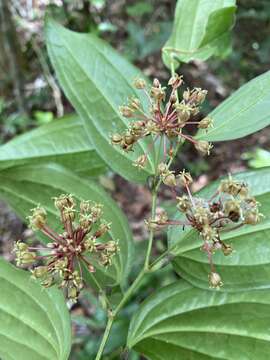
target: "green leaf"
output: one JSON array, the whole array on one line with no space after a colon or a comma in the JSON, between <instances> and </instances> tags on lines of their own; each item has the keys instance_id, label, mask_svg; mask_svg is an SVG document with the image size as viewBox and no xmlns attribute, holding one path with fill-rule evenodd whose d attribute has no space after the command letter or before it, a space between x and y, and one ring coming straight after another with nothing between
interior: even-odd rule
<instances>
[{"instance_id":1,"label":"green leaf","mask_svg":"<svg viewBox=\"0 0 270 360\"><path fill-rule=\"evenodd\" d=\"M244 160L248 160L248 163L249 167L254 168L259 168L266 167L270 166L270 152L261 148L258 148L253 151L244 153L242 156L242 157Z\"/></svg>"},{"instance_id":2,"label":"green leaf","mask_svg":"<svg viewBox=\"0 0 270 360\"><path fill-rule=\"evenodd\" d=\"M98 156L85 133L81 120L75 113L54 121L47 125L42 126L36 129L19 136L0 147L0 170L20 165L29 164L38 164L51 162L55 162L68 168L80 175L85 176L96 176L105 171L105 164L102 159Z\"/></svg>"},{"instance_id":3,"label":"green leaf","mask_svg":"<svg viewBox=\"0 0 270 360\"><path fill-rule=\"evenodd\" d=\"M130 325L128 337L128 346L133 347L151 360L176 360L180 359L205 360L245 360L249 359L268 360L270 348L269 326L270 290L260 290L245 292L224 293L216 291L209 291L194 288L185 281L181 280L156 292L143 303L134 315Z\"/></svg>"},{"instance_id":4,"label":"green leaf","mask_svg":"<svg viewBox=\"0 0 270 360\"><path fill-rule=\"evenodd\" d=\"M48 52L60 83L66 95L84 122L87 133L97 152L112 169L129 180L137 182L145 182L146 178L154 173L154 168L152 154L145 170L139 171L131 163L140 155L147 150L147 141L140 141L132 153L124 153L120 148L111 145L110 136L115 133L123 131L127 127L128 121L120 116L118 109L130 96L137 96L145 106L147 101L141 91L135 90L132 85L134 78L142 75L139 70L134 67L107 44L93 35L77 33L68 30L51 20L47 20L46 35Z\"/></svg>"},{"instance_id":5,"label":"green leaf","mask_svg":"<svg viewBox=\"0 0 270 360\"><path fill-rule=\"evenodd\" d=\"M70 317L62 293L57 288L43 289L38 282L30 278L30 273L16 268L4 260L0 258L0 290L1 294L0 303L0 356L2 359L23 360L68 360L71 346L71 328Z\"/></svg>"},{"instance_id":6,"label":"green leaf","mask_svg":"<svg viewBox=\"0 0 270 360\"><path fill-rule=\"evenodd\" d=\"M255 78L244 85L223 102L214 110L208 116L212 118L214 122L214 126L207 133L204 131L199 131L196 138L215 142L220 141L224 141L241 138L247 135L254 133L270 124L270 71L269 71Z\"/></svg>"},{"instance_id":7,"label":"green leaf","mask_svg":"<svg viewBox=\"0 0 270 360\"><path fill-rule=\"evenodd\" d=\"M84 179L75 175L66 169L55 164L39 165L14 168L0 173L0 196L9 203L12 208L24 219L28 216L31 209L39 204L45 208L48 214L48 223L55 229L60 231L61 228L58 213L53 204L52 197L58 196L64 193L72 193L79 200L89 200L103 204L103 217L107 222L111 223L111 230L108 232L112 240L119 241L120 250L114 258L113 264L107 268L99 267L94 276L101 282L110 285L123 284L128 274L131 264L133 249L132 237L128 223L124 215L117 205L105 192L101 187L93 182Z\"/></svg>"},{"instance_id":8,"label":"green leaf","mask_svg":"<svg viewBox=\"0 0 270 360\"><path fill-rule=\"evenodd\" d=\"M237 230L229 232L223 234L222 238L226 243L231 244L235 251L229 256L224 256L221 252L217 252L213 258L214 263L223 280L224 285L220 291L228 291L239 289L269 288L270 264L270 167L255 171L250 171L234 175L234 178L243 180L249 184L252 193L261 204L260 210L266 217L258 224L254 226L247 225ZM210 268L206 254L201 251L202 240L196 231L189 228L183 232L180 227L170 227L168 234L169 248L172 254L177 255L173 261L174 268L179 275L196 286L208 289L208 275ZM218 182L215 182L201 191L198 195L203 197L208 198L215 192L218 186ZM179 218L182 216L178 213L175 218Z\"/></svg>"},{"instance_id":9,"label":"green leaf","mask_svg":"<svg viewBox=\"0 0 270 360\"><path fill-rule=\"evenodd\" d=\"M222 44L227 41L230 29L234 26L236 6L236 0L178 0L176 7L174 24L172 34L166 43L163 48L163 60L166 66L169 67L174 58L175 66L179 65L179 62L188 62L195 59L206 60L213 55L220 55L220 49Z\"/></svg>"}]
</instances>

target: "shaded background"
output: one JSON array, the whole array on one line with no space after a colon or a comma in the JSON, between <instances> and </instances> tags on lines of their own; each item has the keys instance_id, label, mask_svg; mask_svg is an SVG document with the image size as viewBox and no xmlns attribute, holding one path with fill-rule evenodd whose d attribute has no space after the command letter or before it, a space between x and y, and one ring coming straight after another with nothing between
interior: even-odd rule
<instances>
[{"instance_id":1,"label":"shaded background","mask_svg":"<svg viewBox=\"0 0 270 360\"><path fill-rule=\"evenodd\" d=\"M31 129L53 121L64 114L74 111L58 86L48 59L43 37L43 24L46 11L51 13L58 21L76 31L93 32L105 39L140 68L150 77L157 77L165 83L170 75L161 60L160 50L171 32L175 1L165 0L129 1L81 0L73 1L69 0L41 1L1 0L0 5L0 141L1 145L14 137ZM210 59L205 63L197 61L190 64L181 65L179 71L183 74L187 85L200 87L208 89L209 95L202 111L206 114L215 107L240 86L256 76L268 70L270 63L270 0L238 0L238 7L236 24L232 32L232 48L226 59ZM185 151L178 156L175 166L179 169L184 167L190 171L196 180L193 187L195 191L214 179L229 172L239 172L249 167L260 166L262 149L269 150L269 127L259 132L239 140L216 144L209 158L198 157L191 146L185 143ZM148 215L150 196L146 188L128 183L116 175L110 173L100 179L127 214L138 245L143 247L146 233L142 220ZM89 291L81 299L79 304L74 307L73 312L75 342L73 356L77 359L90 359L95 350L98 338L105 323L105 314ZM11 250L12 242L21 238L32 238L33 235L8 207L0 202L0 252L5 258L12 260ZM127 330L129 314L134 311L138 302L149 292L149 282L153 289L158 279L153 277L145 285L145 289L125 311L111 340L111 350L117 344L121 344ZM161 235L156 245L156 252L166 245ZM162 281L167 284L173 275L168 269ZM170 200L170 194L163 188L161 200ZM119 354L107 358L119 360ZM129 359L138 359L135 353Z\"/></svg>"}]
</instances>

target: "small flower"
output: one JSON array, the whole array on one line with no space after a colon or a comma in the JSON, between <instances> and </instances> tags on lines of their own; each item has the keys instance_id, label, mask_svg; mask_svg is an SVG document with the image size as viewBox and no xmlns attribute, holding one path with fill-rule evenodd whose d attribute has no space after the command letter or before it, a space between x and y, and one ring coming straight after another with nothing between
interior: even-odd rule
<instances>
[{"instance_id":1,"label":"small flower","mask_svg":"<svg viewBox=\"0 0 270 360\"><path fill-rule=\"evenodd\" d=\"M37 230L43 228L46 223L47 219L47 214L45 209L38 206L38 207L35 208L30 211L32 211L32 215L28 217L30 226L33 230Z\"/></svg>"},{"instance_id":2,"label":"small flower","mask_svg":"<svg viewBox=\"0 0 270 360\"><path fill-rule=\"evenodd\" d=\"M177 199L177 208L182 212L186 212L191 209L191 205L190 201L188 197L184 195L185 196L175 198Z\"/></svg>"},{"instance_id":3,"label":"small flower","mask_svg":"<svg viewBox=\"0 0 270 360\"><path fill-rule=\"evenodd\" d=\"M221 286L223 286L222 280L219 274L215 272L211 272L208 277L209 281L209 287L211 288L220 289Z\"/></svg>"},{"instance_id":4,"label":"small flower","mask_svg":"<svg viewBox=\"0 0 270 360\"><path fill-rule=\"evenodd\" d=\"M203 155L209 155L210 153L210 151L212 148L214 146L207 141L203 140L200 140L195 143L195 148Z\"/></svg>"},{"instance_id":5,"label":"small flower","mask_svg":"<svg viewBox=\"0 0 270 360\"><path fill-rule=\"evenodd\" d=\"M164 184L171 187L175 187L177 184L175 175L171 172L169 173L168 174L163 176L162 180Z\"/></svg>"},{"instance_id":6,"label":"small flower","mask_svg":"<svg viewBox=\"0 0 270 360\"><path fill-rule=\"evenodd\" d=\"M209 127L213 127L213 119L209 118L211 117L207 117L203 119L199 122L198 127L200 129L208 129Z\"/></svg>"},{"instance_id":7,"label":"small flower","mask_svg":"<svg viewBox=\"0 0 270 360\"><path fill-rule=\"evenodd\" d=\"M190 173L185 171L185 168L182 172L181 171L177 177L179 180L180 185L183 186L187 186L187 185L189 186L193 181L192 177Z\"/></svg>"},{"instance_id":8,"label":"small flower","mask_svg":"<svg viewBox=\"0 0 270 360\"><path fill-rule=\"evenodd\" d=\"M133 166L134 164L134 166L139 168L141 169L145 168L145 166L147 162L147 156L144 154L140 156L134 161Z\"/></svg>"},{"instance_id":9,"label":"small flower","mask_svg":"<svg viewBox=\"0 0 270 360\"><path fill-rule=\"evenodd\" d=\"M140 78L136 78L134 81L134 87L137 89L144 89L146 86L146 81L144 79Z\"/></svg>"}]
</instances>

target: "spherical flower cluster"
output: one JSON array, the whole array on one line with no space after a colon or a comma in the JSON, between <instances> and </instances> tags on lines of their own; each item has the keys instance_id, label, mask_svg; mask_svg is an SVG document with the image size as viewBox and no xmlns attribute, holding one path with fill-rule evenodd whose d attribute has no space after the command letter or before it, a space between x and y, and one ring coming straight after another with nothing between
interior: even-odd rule
<instances>
[{"instance_id":1,"label":"spherical flower cluster","mask_svg":"<svg viewBox=\"0 0 270 360\"><path fill-rule=\"evenodd\" d=\"M145 93L149 103L149 108L145 110L138 98L131 98L128 104L120 107L120 111L123 116L131 120L130 124L127 130L122 133L113 134L111 138L112 144L119 146L126 152L133 151L134 145L141 139L151 135L153 136L154 142L159 138L163 137L164 147L164 156L169 155L171 152L173 141L187 140L193 144L198 151L204 155L209 154L212 145L206 141L202 140L196 140L191 136L183 133L183 129L189 125L194 124L200 129L207 129L212 126L212 120L208 116L200 121L193 121L193 118L199 113L201 104L203 103L208 92L200 88L188 89L183 92L183 97L179 101L178 90L183 83L182 76L176 75L170 79L168 83L170 90L168 94L166 92L166 87L162 87L158 79L154 79L152 86L148 90L146 82L142 79L135 79L134 86ZM146 165L147 159L147 154L143 154L135 161L134 165L142 168ZM171 148L167 154L168 142Z\"/></svg>"},{"instance_id":2,"label":"spherical flower cluster","mask_svg":"<svg viewBox=\"0 0 270 360\"><path fill-rule=\"evenodd\" d=\"M39 230L52 241L45 246L41 247L31 247L24 243L20 242L15 243L14 249L18 266L25 265L32 265L32 273L33 277L40 280L43 286L48 287L57 284L62 288L66 288L68 298L75 302L83 286L83 282L81 264L84 263L90 272L95 272L95 263L103 266L107 266L111 264L112 258L118 250L117 243L113 241L103 242L98 240L109 231L110 225L102 220L102 206L99 204L93 204L88 201L81 201L79 210L77 210L74 198L70 195L61 195L55 199L55 206L59 210L61 222L64 228L64 232L60 235L47 225L47 215L44 208L38 207L32 210L32 214L29 218L30 225L33 230ZM43 265L38 266L34 264L43 259Z\"/></svg>"},{"instance_id":3,"label":"spherical flower cluster","mask_svg":"<svg viewBox=\"0 0 270 360\"><path fill-rule=\"evenodd\" d=\"M220 185L217 190L209 200L198 197L193 197L189 191L187 196L182 196L177 198L178 204L177 206L180 211L185 214L188 224L198 231L203 240L202 250L207 253L211 268L211 273L209 276L209 282L211 287L218 287L222 285L220 275L216 273L212 259L212 255L218 250L221 250L225 256L230 255L233 250L232 246L221 240L221 232L234 230L241 227L246 224L254 225L259 222L263 215L259 213L259 204L254 197L250 196L248 185L245 183L237 180L233 180L230 175L228 179L221 181Z\"/></svg>"},{"instance_id":4,"label":"spherical flower cluster","mask_svg":"<svg viewBox=\"0 0 270 360\"><path fill-rule=\"evenodd\" d=\"M210 287L219 288L222 284L221 276L216 271L212 258L214 253L219 250L226 256L230 255L233 251L232 246L224 242L221 238L222 233L240 228L246 224L255 225L260 221L263 216L259 211L259 204L254 197L250 196L248 185L241 181L233 180L231 176L226 180L222 180L217 190L210 199L193 196L190 189L190 185L193 181L191 175L184 171L177 175L171 172L163 163L159 165L159 173L165 184L171 187L175 187L180 185L184 187L187 193L180 196L176 196L178 210L186 217L184 221L171 220L164 214L146 223L153 229L166 225L189 226L196 230L203 240L201 250L207 254L210 265L211 271L209 275L209 283Z\"/></svg>"}]
</instances>

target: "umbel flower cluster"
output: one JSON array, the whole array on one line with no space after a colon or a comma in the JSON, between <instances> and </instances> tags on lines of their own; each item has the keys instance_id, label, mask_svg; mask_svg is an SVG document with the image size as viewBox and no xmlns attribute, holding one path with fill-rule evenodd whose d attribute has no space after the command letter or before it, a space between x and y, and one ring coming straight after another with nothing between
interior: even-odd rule
<instances>
[{"instance_id":1,"label":"umbel flower cluster","mask_svg":"<svg viewBox=\"0 0 270 360\"><path fill-rule=\"evenodd\" d=\"M93 204L89 201L81 201L77 211L75 199L70 195L62 195L59 197L55 198L55 206L59 211L60 219L63 226L63 233L59 234L47 225L47 215L44 208L38 207L32 210L32 214L29 218L30 226L33 230L39 230L52 241L45 246L41 247L31 247L20 241L16 243L14 249L18 266L25 265L32 265L32 274L34 278L39 279L44 287L49 287L55 284L67 289L67 297L76 303L79 294L83 286L81 263L84 263L90 272L95 272L95 263L106 267L112 263L112 258L118 250L117 243L113 241L103 242L100 241L101 237L107 233L111 226L102 220L102 206L99 204ZM42 265L37 265L40 261L44 261Z\"/></svg>"},{"instance_id":2,"label":"umbel flower cluster","mask_svg":"<svg viewBox=\"0 0 270 360\"><path fill-rule=\"evenodd\" d=\"M192 182L192 176L188 173L184 171L178 175L168 172L171 179L184 187L187 194L180 196L176 196L178 210L186 217L184 221L171 220L163 213L151 222L150 226L162 226L167 225L186 226L190 226L198 232L203 241L201 249L207 254L210 265L209 283L210 287L219 288L222 284L221 276L216 271L212 258L214 253L219 250L226 256L230 255L233 251L233 247L220 239L223 232L231 231L246 225L256 225L263 216L258 209L259 204L254 197L250 196L248 185L245 183L237 180L233 180L230 175L228 179L222 180L217 190L209 199L193 196L190 190L190 185ZM166 164L160 164L160 169L162 169L164 174ZM166 183L166 177L162 180Z\"/></svg>"},{"instance_id":3,"label":"umbel flower cluster","mask_svg":"<svg viewBox=\"0 0 270 360\"><path fill-rule=\"evenodd\" d=\"M162 87L159 79L154 79L152 86L148 89L146 82L142 79L135 79L134 84L135 88L139 89L144 92L148 100L149 105L148 109L144 109L138 98L131 98L128 104L120 107L120 111L123 116L131 120L128 129L121 133L113 134L111 138L112 144L120 146L124 151L128 152L133 151L134 145L141 139L151 135L153 136L154 142L159 138L163 138L164 159L168 155L172 154L172 145L174 141L186 140L192 143L199 152L204 155L209 154L212 145L206 141L202 140L196 140L191 136L183 132L184 128L188 128L189 125L195 125L200 129L207 129L212 126L212 121L208 116L200 121L194 121L194 117L200 112L200 106L204 101L207 94L207 91L200 88L188 89L183 92L182 100L179 100L178 90L183 83L182 76L175 75L167 82L170 89L166 94L166 87ZM147 152L136 160L134 165L142 168L146 165L147 159Z\"/></svg>"}]
</instances>

